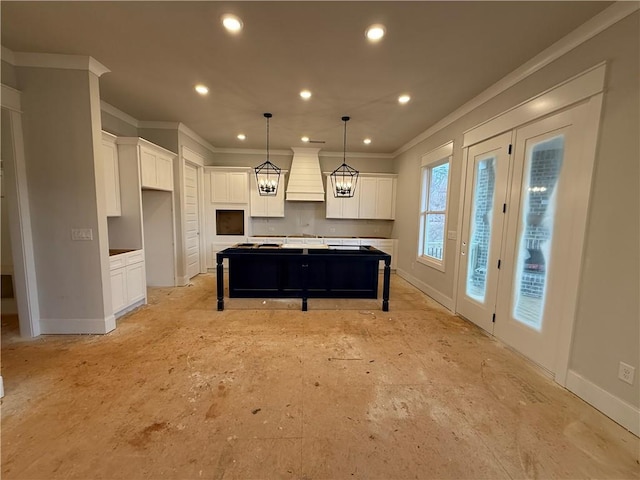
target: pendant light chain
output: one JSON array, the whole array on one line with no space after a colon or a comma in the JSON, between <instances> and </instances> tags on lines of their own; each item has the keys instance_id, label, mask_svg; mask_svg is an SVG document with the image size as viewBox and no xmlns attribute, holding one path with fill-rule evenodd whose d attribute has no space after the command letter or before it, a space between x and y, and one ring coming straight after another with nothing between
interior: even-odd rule
<instances>
[{"instance_id":1,"label":"pendant light chain","mask_svg":"<svg viewBox=\"0 0 640 480\"><path fill-rule=\"evenodd\" d=\"M277 195L278 186L280 182L280 168L270 162L270 150L269 145L270 129L269 120L272 116L271 112L262 114L267 119L266 132L266 148L267 150L266 161L254 169L255 173L258 192L260 196L273 196Z\"/></svg>"},{"instance_id":2,"label":"pendant light chain","mask_svg":"<svg viewBox=\"0 0 640 480\"><path fill-rule=\"evenodd\" d=\"M343 117L344 125L344 134L343 153L343 164L346 164L346 147L347 131L347 127L346 127L349 117Z\"/></svg>"}]
</instances>

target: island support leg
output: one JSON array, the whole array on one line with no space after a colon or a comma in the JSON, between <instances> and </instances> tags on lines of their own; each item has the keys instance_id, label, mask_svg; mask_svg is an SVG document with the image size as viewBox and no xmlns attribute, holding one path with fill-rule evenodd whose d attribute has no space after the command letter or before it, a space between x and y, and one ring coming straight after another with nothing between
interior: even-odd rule
<instances>
[{"instance_id":1,"label":"island support leg","mask_svg":"<svg viewBox=\"0 0 640 480\"><path fill-rule=\"evenodd\" d=\"M221 255L217 254L216 258L217 264L216 270L217 282L217 311L224 311L224 299L223 301L224 294L223 259Z\"/></svg>"},{"instance_id":2,"label":"island support leg","mask_svg":"<svg viewBox=\"0 0 640 480\"><path fill-rule=\"evenodd\" d=\"M308 271L309 271L308 264L302 264L302 311L307 311L308 307L307 306Z\"/></svg>"},{"instance_id":3,"label":"island support leg","mask_svg":"<svg viewBox=\"0 0 640 480\"><path fill-rule=\"evenodd\" d=\"M383 294L382 311L389 311L389 302L390 280L390 258L384 260L385 262L384 272L383 289Z\"/></svg>"}]
</instances>

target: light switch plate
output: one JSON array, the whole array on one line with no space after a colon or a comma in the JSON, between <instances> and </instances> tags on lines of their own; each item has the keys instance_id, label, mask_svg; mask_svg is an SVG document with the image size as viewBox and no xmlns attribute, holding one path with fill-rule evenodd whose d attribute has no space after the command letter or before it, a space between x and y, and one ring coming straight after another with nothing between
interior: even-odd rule
<instances>
[{"instance_id":1,"label":"light switch plate","mask_svg":"<svg viewBox=\"0 0 640 480\"><path fill-rule=\"evenodd\" d=\"M90 228L82 228L80 229L72 229L71 234L72 240L77 241L89 241L93 240L92 229Z\"/></svg>"}]
</instances>

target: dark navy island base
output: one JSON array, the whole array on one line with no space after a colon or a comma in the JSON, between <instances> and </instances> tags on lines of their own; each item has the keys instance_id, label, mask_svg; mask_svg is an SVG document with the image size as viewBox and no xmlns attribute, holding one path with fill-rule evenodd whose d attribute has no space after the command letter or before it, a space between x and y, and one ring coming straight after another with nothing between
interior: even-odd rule
<instances>
[{"instance_id":1,"label":"dark navy island base","mask_svg":"<svg viewBox=\"0 0 640 480\"><path fill-rule=\"evenodd\" d=\"M224 311L224 292L223 259L227 258L229 262L229 298L302 298L302 311L307 311L307 298L377 298L379 261L385 261L384 274L382 310L389 311L390 255L370 246L360 246L357 250L349 249L282 248L276 245L260 244L239 244L217 253L217 311Z\"/></svg>"}]
</instances>

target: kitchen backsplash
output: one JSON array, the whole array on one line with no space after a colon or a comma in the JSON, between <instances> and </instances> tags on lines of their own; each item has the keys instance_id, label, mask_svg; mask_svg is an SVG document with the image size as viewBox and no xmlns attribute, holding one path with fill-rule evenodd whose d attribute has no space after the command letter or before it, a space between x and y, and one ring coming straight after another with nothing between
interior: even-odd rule
<instances>
[{"instance_id":1,"label":"kitchen backsplash","mask_svg":"<svg viewBox=\"0 0 640 480\"><path fill-rule=\"evenodd\" d=\"M324 236L365 237L376 237L391 238L394 221L388 220L367 220L329 219L325 218L326 204L322 202L285 202L285 216L281 218L264 218L254 217L249 219L251 236L270 235L300 235L304 234Z\"/></svg>"}]
</instances>

